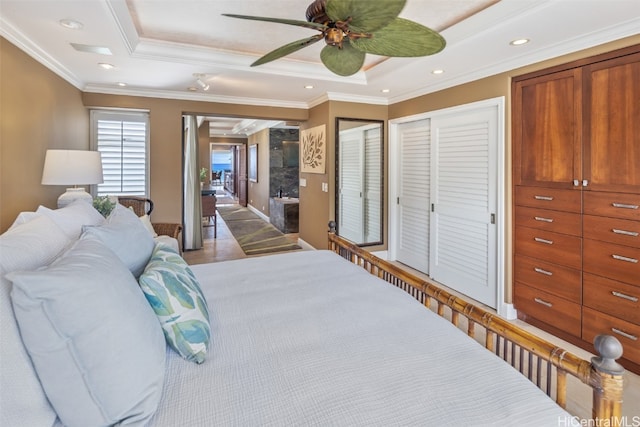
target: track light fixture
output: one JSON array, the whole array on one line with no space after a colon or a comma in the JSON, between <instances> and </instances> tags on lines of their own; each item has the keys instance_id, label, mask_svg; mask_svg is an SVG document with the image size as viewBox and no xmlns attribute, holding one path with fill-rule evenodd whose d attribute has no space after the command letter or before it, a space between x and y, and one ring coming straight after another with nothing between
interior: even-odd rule
<instances>
[{"instance_id":1,"label":"track light fixture","mask_svg":"<svg viewBox=\"0 0 640 427\"><path fill-rule=\"evenodd\" d=\"M208 91L210 89L210 85L208 84L204 81L201 79L206 76L203 74L194 74L194 77L196 77L196 82L204 91Z\"/></svg>"}]
</instances>

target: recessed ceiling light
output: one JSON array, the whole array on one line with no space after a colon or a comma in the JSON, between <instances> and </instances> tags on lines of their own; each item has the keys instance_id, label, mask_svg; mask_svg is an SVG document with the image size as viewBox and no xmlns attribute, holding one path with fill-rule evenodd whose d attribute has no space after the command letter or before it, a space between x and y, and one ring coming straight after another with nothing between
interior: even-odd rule
<instances>
[{"instance_id":1,"label":"recessed ceiling light","mask_svg":"<svg viewBox=\"0 0 640 427\"><path fill-rule=\"evenodd\" d=\"M110 70L115 68L115 66L111 64L107 63L97 63L99 64L97 65L106 70Z\"/></svg>"},{"instance_id":2,"label":"recessed ceiling light","mask_svg":"<svg viewBox=\"0 0 640 427\"><path fill-rule=\"evenodd\" d=\"M432 71L432 74L436 75L443 74L444 72L444 70L440 69L436 69Z\"/></svg>"},{"instance_id":3,"label":"recessed ceiling light","mask_svg":"<svg viewBox=\"0 0 640 427\"><path fill-rule=\"evenodd\" d=\"M75 20L69 19L63 19L59 21L59 24L64 27L70 29L78 30L83 28L83 24L80 22Z\"/></svg>"},{"instance_id":4,"label":"recessed ceiling light","mask_svg":"<svg viewBox=\"0 0 640 427\"><path fill-rule=\"evenodd\" d=\"M390 89L382 89L381 92L384 93L389 93L390 91Z\"/></svg>"},{"instance_id":5,"label":"recessed ceiling light","mask_svg":"<svg viewBox=\"0 0 640 427\"><path fill-rule=\"evenodd\" d=\"M526 38L523 38L519 39L511 40L510 45L517 46L529 43L530 41L530 40Z\"/></svg>"},{"instance_id":6,"label":"recessed ceiling light","mask_svg":"<svg viewBox=\"0 0 640 427\"><path fill-rule=\"evenodd\" d=\"M127 84L123 82L118 82L117 85L121 87L123 87L127 86Z\"/></svg>"},{"instance_id":7,"label":"recessed ceiling light","mask_svg":"<svg viewBox=\"0 0 640 427\"><path fill-rule=\"evenodd\" d=\"M315 87L312 85L305 85L304 88L307 89L312 89Z\"/></svg>"},{"instance_id":8,"label":"recessed ceiling light","mask_svg":"<svg viewBox=\"0 0 640 427\"><path fill-rule=\"evenodd\" d=\"M192 86L187 88L188 90L193 92L197 91L197 88Z\"/></svg>"}]
</instances>

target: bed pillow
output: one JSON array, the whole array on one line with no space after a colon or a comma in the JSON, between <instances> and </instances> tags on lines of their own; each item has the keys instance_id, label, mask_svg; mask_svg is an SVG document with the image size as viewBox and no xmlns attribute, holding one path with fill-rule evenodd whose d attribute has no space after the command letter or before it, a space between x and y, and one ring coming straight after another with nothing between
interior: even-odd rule
<instances>
[{"instance_id":1,"label":"bed pillow","mask_svg":"<svg viewBox=\"0 0 640 427\"><path fill-rule=\"evenodd\" d=\"M150 220L150 219L149 215L145 214L145 215L139 217L140 221L141 221L145 228L150 234L154 238L158 236Z\"/></svg>"},{"instance_id":2,"label":"bed pillow","mask_svg":"<svg viewBox=\"0 0 640 427\"><path fill-rule=\"evenodd\" d=\"M201 364L205 359L210 343L210 328L208 307L200 286L194 274L182 257L172 248L159 242L155 247L151 258L144 272L139 279L139 284L160 322L167 342L173 349L185 359Z\"/></svg>"},{"instance_id":3,"label":"bed pillow","mask_svg":"<svg viewBox=\"0 0 640 427\"><path fill-rule=\"evenodd\" d=\"M0 335L1 339L0 352L0 426L26 425L53 425L56 415L43 390L21 338L12 307L10 295L12 284L4 275L17 270L27 270L40 268L49 264L66 249L71 242L59 227L49 217L37 215L27 222L15 226L0 236Z\"/></svg>"},{"instance_id":4,"label":"bed pillow","mask_svg":"<svg viewBox=\"0 0 640 427\"><path fill-rule=\"evenodd\" d=\"M53 220L65 233L71 239L75 240L80 236L83 226L88 225L99 225L104 223L105 219L90 203L80 200L72 203L62 208L53 210L43 206L39 206L35 213L47 216Z\"/></svg>"},{"instance_id":5,"label":"bed pillow","mask_svg":"<svg viewBox=\"0 0 640 427\"><path fill-rule=\"evenodd\" d=\"M161 395L164 379L166 344L156 317L146 301L135 280L116 255L95 237L84 235L64 255L45 268L35 271L10 273L6 277L14 283L11 298L21 335L47 396L63 424L70 426L113 425L125 420L125 424L144 425L156 411Z\"/></svg>"},{"instance_id":6,"label":"bed pillow","mask_svg":"<svg viewBox=\"0 0 640 427\"><path fill-rule=\"evenodd\" d=\"M98 237L102 242L114 252L137 278L141 275L151 256L155 242L140 220L134 212L125 207L120 204L117 204L107 219L104 225L84 227L84 233Z\"/></svg>"}]
</instances>

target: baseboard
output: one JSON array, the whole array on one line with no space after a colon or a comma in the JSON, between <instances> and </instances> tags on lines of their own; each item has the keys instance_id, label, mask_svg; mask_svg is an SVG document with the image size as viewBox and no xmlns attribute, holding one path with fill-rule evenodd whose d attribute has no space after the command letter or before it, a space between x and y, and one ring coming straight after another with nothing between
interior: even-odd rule
<instances>
[{"instance_id":1,"label":"baseboard","mask_svg":"<svg viewBox=\"0 0 640 427\"><path fill-rule=\"evenodd\" d=\"M267 222L270 222L270 218L262 212L253 206L249 204L247 206L248 209L260 217Z\"/></svg>"}]
</instances>

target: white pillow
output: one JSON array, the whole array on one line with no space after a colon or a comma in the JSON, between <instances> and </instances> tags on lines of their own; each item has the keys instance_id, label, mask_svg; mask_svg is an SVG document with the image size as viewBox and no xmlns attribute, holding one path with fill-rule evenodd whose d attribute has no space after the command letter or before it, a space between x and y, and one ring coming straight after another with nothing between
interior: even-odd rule
<instances>
[{"instance_id":1,"label":"white pillow","mask_svg":"<svg viewBox=\"0 0 640 427\"><path fill-rule=\"evenodd\" d=\"M139 217L140 220L145 227L145 228L150 234L154 238L158 236L150 220L150 219L149 215L145 214L145 215Z\"/></svg>"},{"instance_id":2,"label":"white pillow","mask_svg":"<svg viewBox=\"0 0 640 427\"><path fill-rule=\"evenodd\" d=\"M11 298L24 343L30 355L44 389L63 424L70 426L93 426L118 424L145 425L157 409L161 397L164 378L166 346L162 330L155 315L133 277L117 256L95 237L84 235L60 258L44 269L28 272L14 272L6 275L13 283Z\"/></svg>"},{"instance_id":3,"label":"white pillow","mask_svg":"<svg viewBox=\"0 0 640 427\"><path fill-rule=\"evenodd\" d=\"M0 336L2 340L0 347L0 425L5 426L21 425L28 426L53 425L56 415L45 395L29 357L24 347L13 312L10 296L12 286L10 281L5 278L5 274L19 270L34 270L49 264L72 243L58 226L48 217L39 215L29 221L16 226L0 236Z\"/></svg>"},{"instance_id":4,"label":"white pillow","mask_svg":"<svg viewBox=\"0 0 640 427\"><path fill-rule=\"evenodd\" d=\"M30 221L35 218L41 215L35 212L20 212L12 224L9 228L9 230L10 230L20 225Z\"/></svg>"},{"instance_id":5,"label":"white pillow","mask_svg":"<svg viewBox=\"0 0 640 427\"><path fill-rule=\"evenodd\" d=\"M62 208L54 210L47 208L43 206L39 206L36 212L50 217L65 233L70 238L75 240L81 235L83 225L99 225L104 223L105 219L90 203L80 200L72 203Z\"/></svg>"},{"instance_id":6,"label":"white pillow","mask_svg":"<svg viewBox=\"0 0 640 427\"><path fill-rule=\"evenodd\" d=\"M153 239L137 216L134 212L119 204L118 203L107 219L105 225L84 227L84 233L98 237L104 244L114 252L137 278L141 275L145 267L151 256L155 244Z\"/></svg>"}]
</instances>

